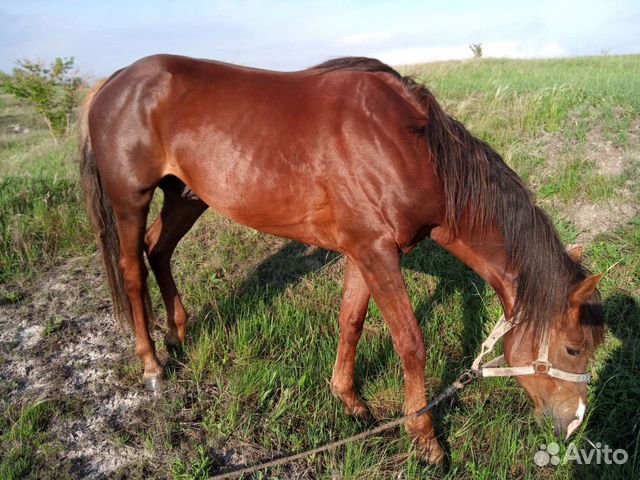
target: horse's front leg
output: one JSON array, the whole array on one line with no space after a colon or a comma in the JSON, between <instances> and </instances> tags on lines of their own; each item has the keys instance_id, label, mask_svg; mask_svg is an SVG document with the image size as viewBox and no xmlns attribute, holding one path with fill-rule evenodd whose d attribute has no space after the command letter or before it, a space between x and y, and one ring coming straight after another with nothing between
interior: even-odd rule
<instances>
[{"instance_id":1,"label":"horse's front leg","mask_svg":"<svg viewBox=\"0 0 640 480\"><path fill-rule=\"evenodd\" d=\"M365 281L389 328L394 346L401 359L404 371L405 391L404 412L409 415L426 406L426 397L424 377L425 361L425 348L421 331L416 320L400 269L400 256L397 246L391 239L372 242L375 246L368 250L357 253L354 258ZM416 439L424 457L429 463L441 463L445 455L437 440L432 423L431 415L427 413L407 423L406 426L408 433Z\"/></svg>"},{"instance_id":2,"label":"horse's front leg","mask_svg":"<svg viewBox=\"0 0 640 480\"><path fill-rule=\"evenodd\" d=\"M343 403L347 412L352 415L363 417L369 416L369 410L356 393L354 380L356 351L357 345L361 335L370 297L369 289L353 260L347 259L341 307L339 318L340 333L335 364L331 382L331 390L334 396Z\"/></svg>"}]
</instances>

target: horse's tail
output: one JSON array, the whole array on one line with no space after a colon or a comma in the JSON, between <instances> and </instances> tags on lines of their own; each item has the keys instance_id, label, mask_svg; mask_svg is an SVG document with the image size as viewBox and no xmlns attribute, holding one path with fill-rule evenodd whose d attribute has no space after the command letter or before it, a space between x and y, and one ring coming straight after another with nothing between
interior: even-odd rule
<instances>
[{"instance_id":1,"label":"horse's tail","mask_svg":"<svg viewBox=\"0 0 640 480\"><path fill-rule=\"evenodd\" d=\"M87 211L92 222L104 269L112 295L114 313L123 329L126 326L133 327L133 319L131 307L125 288L124 279L119 266L120 248L113 208L101 182L92 148L88 125L88 115L95 95L108 80L104 79L97 82L92 86L82 103L80 108L78 129L80 137L80 174Z\"/></svg>"}]
</instances>

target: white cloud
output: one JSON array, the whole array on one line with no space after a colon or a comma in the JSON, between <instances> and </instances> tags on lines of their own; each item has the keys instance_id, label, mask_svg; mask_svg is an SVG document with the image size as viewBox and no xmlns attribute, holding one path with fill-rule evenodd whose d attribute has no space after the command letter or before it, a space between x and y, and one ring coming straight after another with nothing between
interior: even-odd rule
<instances>
[{"instance_id":1,"label":"white cloud","mask_svg":"<svg viewBox=\"0 0 640 480\"><path fill-rule=\"evenodd\" d=\"M412 47L401 48L381 49L371 54L387 63L394 65L408 64L429 61L452 60L466 59L472 57L472 53L468 45L454 45L450 46ZM502 42L492 42L482 43L483 57L511 58L547 58L568 56L570 52L556 42L538 44L527 42L506 41Z\"/></svg>"},{"instance_id":2,"label":"white cloud","mask_svg":"<svg viewBox=\"0 0 640 480\"><path fill-rule=\"evenodd\" d=\"M372 54L372 56L377 58L386 63L394 65L408 64L429 61L457 59L463 59L471 56L471 52L467 46L436 46L432 47L408 47L402 48L384 49Z\"/></svg>"},{"instance_id":3,"label":"white cloud","mask_svg":"<svg viewBox=\"0 0 640 480\"><path fill-rule=\"evenodd\" d=\"M508 42L488 42L483 45L484 55L490 57L519 58L539 58L560 57L569 55L569 51L558 43L554 42L543 43L539 44L535 43L510 41Z\"/></svg>"}]
</instances>

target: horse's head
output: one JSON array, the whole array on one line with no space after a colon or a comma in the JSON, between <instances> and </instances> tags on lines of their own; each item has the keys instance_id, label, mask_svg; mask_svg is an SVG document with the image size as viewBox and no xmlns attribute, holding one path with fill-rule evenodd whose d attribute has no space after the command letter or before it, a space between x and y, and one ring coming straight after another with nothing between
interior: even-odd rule
<instances>
[{"instance_id":1,"label":"horse's head","mask_svg":"<svg viewBox=\"0 0 640 480\"><path fill-rule=\"evenodd\" d=\"M539 418L544 414L552 417L555 435L567 438L575 431L582 421L585 412L587 392L587 379L574 374L583 374L587 372L588 362L598 344L602 341L603 331L603 314L600 300L596 287L602 275L592 275L580 280L570 289L566 314L553 319L545 333L534 335L533 329L528 329L525 322L520 322L504 336L504 346L505 358L510 366L524 366L533 365L538 374L524 375L517 377L534 403L536 413ZM568 253L575 261L580 262L581 249L574 249ZM540 361L540 356L547 357L545 361ZM564 376L565 371L571 375Z\"/></svg>"}]
</instances>

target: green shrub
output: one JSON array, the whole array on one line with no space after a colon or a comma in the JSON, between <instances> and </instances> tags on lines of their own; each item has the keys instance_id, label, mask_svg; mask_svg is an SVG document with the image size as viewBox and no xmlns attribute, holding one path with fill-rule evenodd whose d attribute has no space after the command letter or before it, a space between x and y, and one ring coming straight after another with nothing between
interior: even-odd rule
<instances>
[{"instance_id":1,"label":"green shrub","mask_svg":"<svg viewBox=\"0 0 640 480\"><path fill-rule=\"evenodd\" d=\"M56 143L59 138L68 135L71 129L72 115L78 105L80 88L82 87L82 81L76 74L74 68L74 57L69 58L58 58L47 67L43 61L19 60L12 76L8 76L2 79L2 89L20 99L26 101L35 107L38 114L42 116Z\"/></svg>"}]
</instances>

